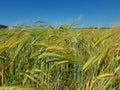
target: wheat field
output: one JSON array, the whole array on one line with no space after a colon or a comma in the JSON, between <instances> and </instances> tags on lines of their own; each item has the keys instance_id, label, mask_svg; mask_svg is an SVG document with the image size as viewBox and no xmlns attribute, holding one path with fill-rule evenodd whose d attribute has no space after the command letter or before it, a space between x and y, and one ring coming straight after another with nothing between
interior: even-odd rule
<instances>
[{"instance_id":1,"label":"wheat field","mask_svg":"<svg viewBox=\"0 0 120 90\"><path fill-rule=\"evenodd\" d=\"M26 29L22 28L10 29L0 29L0 90L120 90L120 28L100 29L87 29L81 30L83 29L61 28L42 28L38 27L36 28L32 28Z\"/></svg>"}]
</instances>

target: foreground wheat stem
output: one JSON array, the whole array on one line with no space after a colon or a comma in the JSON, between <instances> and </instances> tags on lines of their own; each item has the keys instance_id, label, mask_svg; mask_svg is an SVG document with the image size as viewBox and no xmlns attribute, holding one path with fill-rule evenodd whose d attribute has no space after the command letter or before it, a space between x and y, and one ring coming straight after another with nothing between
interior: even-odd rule
<instances>
[{"instance_id":1,"label":"foreground wheat stem","mask_svg":"<svg viewBox=\"0 0 120 90\"><path fill-rule=\"evenodd\" d=\"M2 71L1 76L1 84L3 87L4 83L4 61L2 59L2 69L1 73Z\"/></svg>"}]
</instances>

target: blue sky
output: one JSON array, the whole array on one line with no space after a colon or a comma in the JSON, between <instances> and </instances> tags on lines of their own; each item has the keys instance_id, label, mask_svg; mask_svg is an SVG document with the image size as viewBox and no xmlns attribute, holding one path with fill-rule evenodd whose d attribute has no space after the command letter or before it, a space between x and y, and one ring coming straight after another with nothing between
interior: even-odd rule
<instances>
[{"instance_id":1,"label":"blue sky","mask_svg":"<svg viewBox=\"0 0 120 90\"><path fill-rule=\"evenodd\" d=\"M80 16L81 16L81 18L78 23L79 24L78 27L95 26L108 26L119 23L120 21L120 0L0 0L0 24L4 24L9 26L13 26L15 25L24 23L31 24L35 22L40 20L48 22L50 24L55 25L59 25L63 23L71 23L77 18Z\"/></svg>"}]
</instances>

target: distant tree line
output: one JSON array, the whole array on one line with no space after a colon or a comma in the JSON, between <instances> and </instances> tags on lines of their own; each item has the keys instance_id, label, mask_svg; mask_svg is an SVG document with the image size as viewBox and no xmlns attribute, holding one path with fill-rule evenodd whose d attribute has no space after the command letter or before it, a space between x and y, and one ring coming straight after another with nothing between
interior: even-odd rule
<instances>
[{"instance_id":1,"label":"distant tree line","mask_svg":"<svg viewBox=\"0 0 120 90\"><path fill-rule=\"evenodd\" d=\"M9 27L6 25L0 25L0 29L4 29Z\"/></svg>"},{"instance_id":2,"label":"distant tree line","mask_svg":"<svg viewBox=\"0 0 120 90\"><path fill-rule=\"evenodd\" d=\"M110 29L112 27L84 27L82 28L73 28L76 29Z\"/></svg>"}]
</instances>

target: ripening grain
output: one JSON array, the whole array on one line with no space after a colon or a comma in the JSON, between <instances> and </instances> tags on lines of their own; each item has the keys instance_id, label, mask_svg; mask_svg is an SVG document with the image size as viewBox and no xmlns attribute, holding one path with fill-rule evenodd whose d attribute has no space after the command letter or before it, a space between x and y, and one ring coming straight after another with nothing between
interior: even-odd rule
<instances>
[{"instance_id":1,"label":"ripening grain","mask_svg":"<svg viewBox=\"0 0 120 90\"><path fill-rule=\"evenodd\" d=\"M0 30L0 86L1 84L0 90L2 90L1 88L8 90L9 89L6 89L8 85L10 86L9 90L14 90L14 88L19 88L19 90L24 90L29 87L30 88L26 90L83 90L119 90L120 88L120 30L119 28L109 29L96 29L98 30L90 29L82 30L66 29L36 28L32 28L29 30L22 30L18 28L19 29L11 30Z\"/></svg>"}]
</instances>

